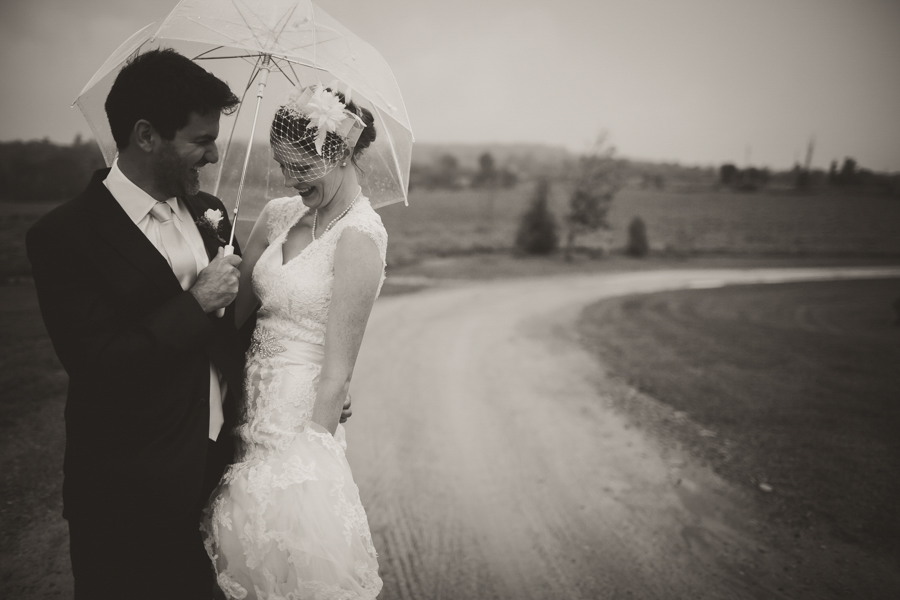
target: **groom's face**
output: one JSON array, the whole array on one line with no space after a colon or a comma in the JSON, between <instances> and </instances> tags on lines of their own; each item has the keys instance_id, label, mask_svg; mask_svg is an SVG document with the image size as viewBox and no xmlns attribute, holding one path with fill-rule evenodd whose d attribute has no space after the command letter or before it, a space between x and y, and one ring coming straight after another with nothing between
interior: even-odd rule
<instances>
[{"instance_id":1,"label":"groom's face","mask_svg":"<svg viewBox=\"0 0 900 600\"><path fill-rule=\"evenodd\" d=\"M191 113L187 124L177 132L172 140L162 140L154 156L153 167L155 180L159 188L171 197L193 196L200 190L199 170L207 164L216 163L219 158L215 141L219 132L220 112L205 114Z\"/></svg>"}]
</instances>

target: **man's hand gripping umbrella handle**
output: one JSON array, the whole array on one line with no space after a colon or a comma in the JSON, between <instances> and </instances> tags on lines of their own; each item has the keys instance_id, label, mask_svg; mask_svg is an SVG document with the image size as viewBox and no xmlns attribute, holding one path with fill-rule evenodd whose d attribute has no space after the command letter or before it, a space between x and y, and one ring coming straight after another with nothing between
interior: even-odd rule
<instances>
[{"instance_id":1,"label":"man's hand gripping umbrella handle","mask_svg":"<svg viewBox=\"0 0 900 600\"><path fill-rule=\"evenodd\" d=\"M233 245L229 244L223 247L223 256L229 256L233 254L234 250ZM220 318L224 317L225 311L225 307L220 307L222 308L217 309L215 313L216 317Z\"/></svg>"},{"instance_id":2,"label":"man's hand gripping umbrella handle","mask_svg":"<svg viewBox=\"0 0 900 600\"><path fill-rule=\"evenodd\" d=\"M222 247L222 256L231 256L234 252L234 229L237 224L237 219L238 207L234 206L234 214L231 223L231 234L228 238L228 245ZM216 316L220 318L220 319L225 316L225 306L216 310Z\"/></svg>"}]
</instances>

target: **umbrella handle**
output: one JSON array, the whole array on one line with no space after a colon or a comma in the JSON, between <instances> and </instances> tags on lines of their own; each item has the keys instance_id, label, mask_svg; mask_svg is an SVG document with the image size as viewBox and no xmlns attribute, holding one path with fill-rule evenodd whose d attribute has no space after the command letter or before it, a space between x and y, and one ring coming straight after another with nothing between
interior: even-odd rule
<instances>
[{"instance_id":1,"label":"umbrella handle","mask_svg":"<svg viewBox=\"0 0 900 600\"><path fill-rule=\"evenodd\" d=\"M234 247L230 244L223 247L224 252L222 256L228 256L232 255L234 251ZM216 314L215 312L216 317L221 318L225 315L225 307L221 308L217 309Z\"/></svg>"}]
</instances>

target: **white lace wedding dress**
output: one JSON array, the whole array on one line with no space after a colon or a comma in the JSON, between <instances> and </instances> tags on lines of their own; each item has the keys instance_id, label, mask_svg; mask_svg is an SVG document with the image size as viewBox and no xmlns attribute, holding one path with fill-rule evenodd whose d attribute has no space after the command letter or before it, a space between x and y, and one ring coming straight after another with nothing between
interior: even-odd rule
<instances>
[{"instance_id":1,"label":"white lace wedding dress","mask_svg":"<svg viewBox=\"0 0 900 600\"><path fill-rule=\"evenodd\" d=\"M297 197L276 199L269 204L268 245L253 270L252 283L261 305L245 372L245 387L236 463L228 469L205 512L202 526L207 550L215 566L219 585L228 598L270 600L342 600L375 598L382 587L369 525L345 456L346 444L342 425L333 436L310 420L324 349L325 328L332 294L335 247L343 231L351 227L373 238L384 262L388 234L366 198L361 198L345 216L288 263L283 264L282 246L289 230L308 210Z\"/></svg>"}]
</instances>

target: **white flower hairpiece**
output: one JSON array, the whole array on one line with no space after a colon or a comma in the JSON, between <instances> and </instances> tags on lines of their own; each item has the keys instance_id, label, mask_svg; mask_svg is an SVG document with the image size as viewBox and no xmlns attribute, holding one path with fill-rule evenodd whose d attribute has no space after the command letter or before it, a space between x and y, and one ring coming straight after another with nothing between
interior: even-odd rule
<instances>
[{"instance_id":1,"label":"white flower hairpiece","mask_svg":"<svg viewBox=\"0 0 900 600\"><path fill-rule=\"evenodd\" d=\"M301 91L296 89L289 95L284 107L309 120L307 129L316 128L317 132L315 143L317 154L322 155L322 147L329 132L337 134L350 148L354 147L366 125L359 116L347 109L345 105L335 93L323 86L310 86Z\"/></svg>"}]
</instances>

